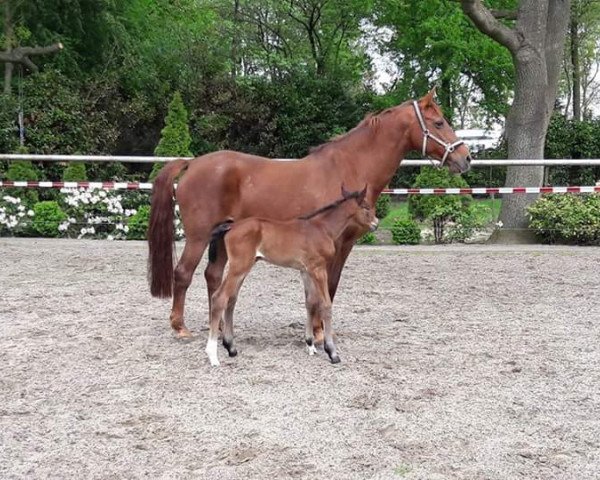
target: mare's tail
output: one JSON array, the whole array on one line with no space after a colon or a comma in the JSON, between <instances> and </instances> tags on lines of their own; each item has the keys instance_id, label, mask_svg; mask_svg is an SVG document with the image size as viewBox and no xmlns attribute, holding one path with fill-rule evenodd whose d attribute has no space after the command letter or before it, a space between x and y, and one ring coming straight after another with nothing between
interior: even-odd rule
<instances>
[{"instance_id":1,"label":"mare's tail","mask_svg":"<svg viewBox=\"0 0 600 480\"><path fill-rule=\"evenodd\" d=\"M160 172L154 182L148 231L147 235L149 248L148 267L148 279L152 296L162 298L168 298L172 296L174 271L173 258L174 232L174 193L173 184L175 179L188 165L188 160L175 160L167 164Z\"/></svg>"},{"instance_id":2,"label":"mare's tail","mask_svg":"<svg viewBox=\"0 0 600 480\"><path fill-rule=\"evenodd\" d=\"M208 257L208 261L213 264L216 261L218 253L218 243L232 227L233 221L230 219L217 225L213 230L211 234L211 238L209 248Z\"/></svg>"}]
</instances>

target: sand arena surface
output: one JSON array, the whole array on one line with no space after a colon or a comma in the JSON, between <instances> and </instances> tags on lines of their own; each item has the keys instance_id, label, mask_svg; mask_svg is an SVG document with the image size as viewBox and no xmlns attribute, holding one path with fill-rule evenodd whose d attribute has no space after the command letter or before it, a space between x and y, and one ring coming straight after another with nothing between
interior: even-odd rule
<instances>
[{"instance_id":1,"label":"sand arena surface","mask_svg":"<svg viewBox=\"0 0 600 480\"><path fill-rule=\"evenodd\" d=\"M70 478L291 479L600 479L600 248L471 246L355 249L348 262L334 306L334 323L342 364L331 366L323 352L309 358L302 343L305 312L299 274L259 263L242 288L235 325L239 356L230 360L219 346L221 368L211 368L204 353L208 312L201 266L188 295L186 319L197 338L190 342L176 341L168 325L170 302L150 298L145 282L146 244L137 242L0 239L0 479Z\"/></svg>"}]
</instances>

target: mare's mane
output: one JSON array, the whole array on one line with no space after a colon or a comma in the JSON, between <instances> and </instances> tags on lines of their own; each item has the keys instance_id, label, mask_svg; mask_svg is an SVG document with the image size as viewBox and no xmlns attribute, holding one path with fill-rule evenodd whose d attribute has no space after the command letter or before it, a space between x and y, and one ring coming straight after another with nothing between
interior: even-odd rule
<instances>
[{"instance_id":1,"label":"mare's mane","mask_svg":"<svg viewBox=\"0 0 600 480\"><path fill-rule=\"evenodd\" d=\"M310 148L309 153L313 154L321 151L327 147L339 143L344 140L350 138L360 131L368 130L371 132L376 132L380 125L380 117L393 109L389 108L380 112L372 113L368 113L359 124L347 132L336 136L332 138L328 141L320 145Z\"/></svg>"},{"instance_id":2,"label":"mare's mane","mask_svg":"<svg viewBox=\"0 0 600 480\"><path fill-rule=\"evenodd\" d=\"M362 192L356 191L350 193L335 201L329 204L322 207L311 213L298 217L298 219L304 220L308 220L327 211L331 210L336 208L348 200L355 199L359 197Z\"/></svg>"}]
</instances>

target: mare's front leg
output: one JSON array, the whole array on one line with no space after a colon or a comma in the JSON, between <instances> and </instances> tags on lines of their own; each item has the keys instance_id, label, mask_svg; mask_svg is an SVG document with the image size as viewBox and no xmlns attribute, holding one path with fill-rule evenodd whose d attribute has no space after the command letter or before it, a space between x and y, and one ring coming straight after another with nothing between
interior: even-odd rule
<instances>
[{"instance_id":1,"label":"mare's front leg","mask_svg":"<svg viewBox=\"0 0 600 480\"><path fill-rule=\"evenodd\" d=\"M206 239L201 238L189 238L186 242L183 252L174 271L174 281L172 310L170 316L171 327L176 331L179 338L188 338L193 336L184 323L184 308L186 293L192 280L194 273L207 245Z\"/></svg>"}]
</instances>

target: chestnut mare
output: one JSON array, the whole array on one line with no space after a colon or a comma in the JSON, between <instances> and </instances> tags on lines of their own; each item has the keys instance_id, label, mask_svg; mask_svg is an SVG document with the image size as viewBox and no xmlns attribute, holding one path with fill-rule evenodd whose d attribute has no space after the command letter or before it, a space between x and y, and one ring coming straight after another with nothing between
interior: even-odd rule
<instances>
[{"instance_id":1,"label":"chestnut mare","mask_svg":"<svg viewBox=\"0 0 600 480\"><path fill-rule=\"evenodd\" d=\"M337 353L334 341L331 320L331 301L328 289L327 267L334 257L336 240L349 227L374 231L378 224L374 208L364 201L368 187L359 192L346 192L342 185L342 197L310 214L288 221L270 220L252 217L234 223L230 221L221 224L213 230L209 251L209 262L214 262L219 244L223 244L228 260L227 272L211 300L209 331L206 352L212 366L219 366L217 347L220 323L223 319L223 344L231 357L237 355L233 333L233 313L238 294L244 280L257 260L262 259L276 265L295 269L301 272L305 291L307 316L305 338L310 356L315 353L312 324L322 323L324 331L324 348L332 363L339 363L340 359Z\"/></svg>"},{"instance_id":2,"label":"chestnut mare","mask_svg":"<svg viewBox=\"0 0 600 480\"><path fill-rule=\"evenodd\" d=\"M198 264L209 242L214 226L232 218L238 221L251 216L280 220L290 219L337 199L341 183L351 190L358 190L366 184L370 186L367 202L373 206L408 151L417 150L440 160L455 174L469 170L470 158L468 148L459 141L435 102L433 89L419 101L407 102L366 118L351 131L315 149L303 159L285 162L229 151L214 152L191 160L176 160L166 165L154 181L148 236L149 250L149 279L152 296L163 298L174 296L169 322L180 338L191 336L184 322L184 305L186 293ZM334 298L343 266L355 242L366 230L350 226L336 241L336 254L327 269L330 299ZM219 251L215 262L209 263L205 271L209 300L220 284L227 259L223 251ZM174 234L174 195L178 202L186 236L185 247L175 269L173 264ZM315 341L321 343L323 335L321 324L313 325ZM179 180L175 193L173 184L178 176Z\"/></svg>"}]
</instances>

